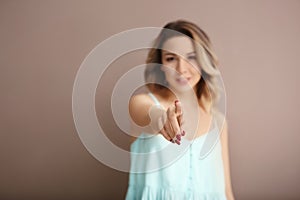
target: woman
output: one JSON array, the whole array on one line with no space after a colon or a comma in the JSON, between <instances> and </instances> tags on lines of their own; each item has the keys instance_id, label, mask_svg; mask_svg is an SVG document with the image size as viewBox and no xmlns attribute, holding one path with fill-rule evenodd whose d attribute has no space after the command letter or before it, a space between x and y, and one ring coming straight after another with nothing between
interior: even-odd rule
<instances>
[{"instance_id":1,"label":"woman","mask_svg":"<svg viewBox=\"0 0 300 200\"><path fill-rule=\"evenodd\" d=\"M181 199L230 200L234 199L231 186L229 165L227 125L226 120L221 120L225 117L219 113L215 105L218 100L218 88L216 84L216 77L219 73L217 69L218 62L211 46L210 40L206 33L193 23L183 20L179 20L166 24L156 40L153 48L149 51L145 76L149 93L134 95L129 101L129 111L132 121L133 132L139 136L131 143L131 167L128 190L126 196L126 200L137 199ZM207 156L200 159L199 154L203 147L206 136L213 133L219 133L216 144Z\"/></svg>"}]
</instances>

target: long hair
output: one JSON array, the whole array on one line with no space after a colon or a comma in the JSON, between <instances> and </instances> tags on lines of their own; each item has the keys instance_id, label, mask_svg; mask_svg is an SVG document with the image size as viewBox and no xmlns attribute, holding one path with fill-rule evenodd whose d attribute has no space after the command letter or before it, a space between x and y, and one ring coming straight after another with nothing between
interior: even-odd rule
<instances>
[{"instance_id":1,"label":"long hair","mask_svg":"<svg viewBox=\"0 0 300 200\"><path fill-rule=\"evenodd\" d=\"M144 77L147 84L147 88L151 91L154 92L158 90L166 90L165 95L168 95L168 89L166 86L165 88L166 82L165 74L164 74L160 67L162 63L162 47L164 43L170 38L176 36L187 36L192 39L193 44L196 54L197 63L201 71L202 76L196 86L196 94L198 99L199 105L203 107L207 112L209 107L210 106L206 106L204 101L211 103L211 108L213 109L219 99L219 93L220 89L217 84L216 76L219 75L219 71L217 69L218 63L219 65L218 59L213 50L211 42L207 34L199 27L195 24L191 22L184 20L178 20L166 24L158 36L154 41L153 48L150 49L146 60L146 68L144 73Z\"/></svg>"}]
</instances>

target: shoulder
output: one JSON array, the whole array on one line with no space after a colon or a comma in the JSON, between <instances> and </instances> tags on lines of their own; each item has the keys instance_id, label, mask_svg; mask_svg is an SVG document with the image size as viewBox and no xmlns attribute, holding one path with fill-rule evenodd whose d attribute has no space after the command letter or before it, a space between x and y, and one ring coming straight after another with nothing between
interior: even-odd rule
<instances>
[{"instance_id":1,"label":"shoulder","mask_svg":"<svg viewBox=\"0 0 300 200\"><path fill-rule=\"evenodd\" d=\"M132 98L146 99L149 99L150 98L149 93L138 93L140 94L136 94L131 97Z\"/></svg>"},{"instance_id":2,"label":"shoulder","mask_svg":"<svg viewBox=\"0 0 300 200\"><path fill-rule=\"evenodd\" d=\"M152 102L151 98L150 98L149 94L145 93L140 93L142 94L137 94L132 96L129 101L129 106L145 106L143 105L151 104Z\"/></svg>"},{"instance_id":3,"label":"shoulder","mask_svg":"<svg viewBox=\"0 0 300 200\"><path fill-rule=\"evenodd\" d=\"M137 125L142 126L148 125L150 121L150 118L148 114L149 109L154 105L154 103L149 94L145 93L140 93L142 94L137 94L132 96L129 101L129 111L131 118Z\"/></svg>"}]
</instances>

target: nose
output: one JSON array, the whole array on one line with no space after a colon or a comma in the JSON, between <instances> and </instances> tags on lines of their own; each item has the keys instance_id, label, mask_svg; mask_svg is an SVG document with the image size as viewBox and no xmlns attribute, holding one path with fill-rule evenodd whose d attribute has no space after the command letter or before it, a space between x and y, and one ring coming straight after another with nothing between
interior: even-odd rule
<instances>
[{"instance_id":1,"label":"nose","mask_svg":"<svg viewBox=\"0 0 300 200\"><path fill-rule=\"evenodd\" d=\"M176 68L176 69L178 72L178 73L182 74L186 73L189 63L183 58L179 58L178 61Z\"/></svg>"}]
</instances>

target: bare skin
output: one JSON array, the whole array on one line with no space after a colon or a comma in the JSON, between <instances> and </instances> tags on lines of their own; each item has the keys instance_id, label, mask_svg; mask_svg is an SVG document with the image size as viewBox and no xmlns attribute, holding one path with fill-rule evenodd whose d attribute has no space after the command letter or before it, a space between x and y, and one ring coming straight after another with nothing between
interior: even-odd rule
<instances>
[{"instance_id":1,"label":"bare skin","mask_svg":"<svg viewBox=\"0 0 300 200\"><path fill-rule=\"evenodd\" d=\"M186 135L186 139L193 139L193 138L201 135L208 130L207 125L203 126L199 126L200 120L198 119L203 118L200 123L204 123L211 120L204 119L204 116L208 118L211 116L205 114L198 105L198 100L195 94L196 85L201 78L201 70L197 65L196 56L193 44L190 38L182 36L179 36L168 39L163 45L161 70L165 75L168 86L171 92L168 98L163 98L163 95L158 92L164 93L167 91L156 91L155 94L164 108L155 108L154 103L148 95L137 95L130 100L129 111L134 124L139 126L132 125L134 130L138 129L137 132L142 130L140 127L150 126L145 129L148 133L161 133L167 140L171 140L176 137L180 142L181 136ZM175 104L175 100L179 100L179 102Z\"/></svg>"},{"instance_id":2,"label":"bare skin","mask_svg":"<svg viewBox=\"0 0 300 200\"><path fill-rule=\"evenodd\" d=\"M132 121L131 125L133 134L136 138L142 131L152 134L161 134L166 140L176 142L179 146L182 136L186 139L191 140L201 136L209 131L213 117L210 112L205 112L199 104L198 99L195 102L195 97L196 85L201 78L201 71L196 64L194 56L194 48L191 40L186 37L179 36L174 38L168 39L163 46L165 50L162 51L162 62L163 66L161 69L165 74L170 89L175 92L168 96L167 98L162 95L166 91L157 91L153 93L163 107L157 107L151 98L148 94L141 94L133 96L130 100L129 105L129 111ZM226 185L226 195L228 199L233 200L234 198L232 192L230 176L229 163L227 122L221 131L222 153L224 164L224 170ZM176 100L180 100L179 102L175 103ZM185 134L181 131L184 130Z\"/></svg>"},{"instance_id":3,"label":"bare skin","mask_svg":"<svg viewBox=\"0 0 300 200\"><path fill-rule=\"evenodd\" d=\"M194 139L208 132L211 126L212 114L205 112L200 106L198 110L198 114L195 115L195 108L188 105L188 103L185 104L182 102L175 103L176 98L171 100L166 100L161 97L158 93L153 93L163 107L164 108L158 109L165 113L166 118L164 119L165 123L164 124L166 128L162 129L162 119L158 119L162 116L158 116L156 120L153 116L152 120L152 124L153 130L148 129L148 133L158 134L162 134L167 140L174 138L178 132L180 128L185 131L184 138L188 140ZM155 106L155 104L148 94L138 94L132 102L133 104L137 101L145 102L145 110ZM135 117L140 119L137 127L133 122L132 127L136 132L140 132L138 126L143 126L151 124L151 117L141 117L141 109L137 108L136 111L140 113ZM135 136L131 141L133 142L135 140ZM160 125L157 121L161 121ZM140 120L144 118L146 120ZM165 124L171 124L168 126ZM134 112L134 110L131 111Z\"/></svg>"}]
</instances>

